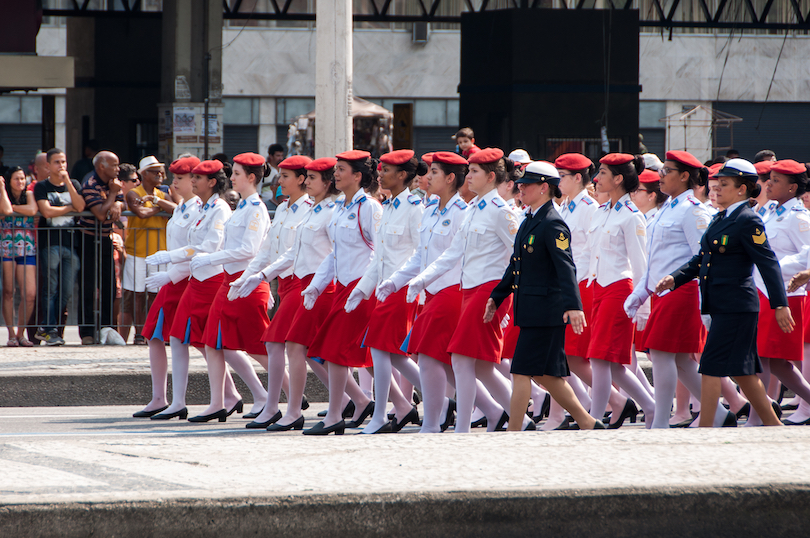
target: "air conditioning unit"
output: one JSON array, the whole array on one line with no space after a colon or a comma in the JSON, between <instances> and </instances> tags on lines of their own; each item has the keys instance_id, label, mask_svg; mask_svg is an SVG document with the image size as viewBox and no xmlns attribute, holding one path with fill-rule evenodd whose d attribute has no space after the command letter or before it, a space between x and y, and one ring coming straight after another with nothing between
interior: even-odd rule
<instances>
[{"instance_id":1,"label":"air conditioning unit","mask_svg":"<svg viewBox=\"0 0 810 538\"><path fill-rule=\"evenodd\" d=\"M426 44L429 41L429 30L427 22L415 22L413 25L412 43Z\"/></svg>"}]
</instances>

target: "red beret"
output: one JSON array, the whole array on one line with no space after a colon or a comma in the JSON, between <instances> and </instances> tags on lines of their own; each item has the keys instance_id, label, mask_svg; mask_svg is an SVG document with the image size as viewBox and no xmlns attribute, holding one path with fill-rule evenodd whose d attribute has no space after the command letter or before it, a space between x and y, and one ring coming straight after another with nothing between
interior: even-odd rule
<instances>
[{"instance_id":1,"label":"red beret","mask_svg":"<svg viewBox=\"0 0 810 538\"><path fill-rule=\"evenodd\" d=\"M313 160L309 157L304 155L296 155L287 158L279 163L278 167L287 169L292 170L296 170L304 168Z\"/></svg>"},{"instance_id":2,"label":"red beret","mask_svg":"<svg viewBox=\"0 0 810 538\"><path fill-rule=\"evenodd\" d=\"M687 166L700 169L705 166L695 157L690 152L675 150L666 152L665 160L668 160L678 162Z\"/></svg>"},{"instance_id":3,"label":"red beret","mask_svg":"<svg viewBox=\"0 0 810 538\"><path fill-rule=\"evenodd\" d=\"M326 157L322 158L316 159L308 163L304 167L305 169L314 171L321 172L328 170L334 167L337 162L337 159L330 157Z\"/></svg>"},{"instance_id":4,"label":"red beret","mask_svg":"<svg viewBox=\"0 0 810 538\"><path fill-rule=\"evenodd\" d=\"M754 166L758 175L768 175L773 167L776 161L769 160L765 160L754 164Z\"/></svg>"},{"instance_id":5,"label":"red beret","mask_svg":"<svg viewBox=\"0 0 810 538\"><path fill-rule=\"evenodd\" d=\"M430 152L422 155L421 160L428 164L428 165L432 164L433 160L434 152Z\"/></svg>"},{"instance_id":6,"label":"red beret","mask_svg":"<svg viewBox=\"0 0 810 538\"><path fill-rule=\"evenodd\" d=\"M577 170L583 170L589 168L593 163L589 158L579 153L567 153L559 156L554 162L554 168L574 171Z\"/></svg>"},{"instance_id":7,"label":"red beret","mask_svg":"<svg viewBox=\"0 0 810 538\"><path fill-rule=\"evenodd\" d=\"M723 167L724 163L718 163L711 165L708 169L709 174L709 178L714 178L719 170Z\"/></svg>"},{"instance_id":8,"label":"red beret","mask_svg":"<svg viewBox=\"0 0 810 538\"><path fill-rule=\"evenodd\" d=\"M254 153L244 153L237 155L233 158L233 162L245 166L252 166L250 167L262 166L266 163L265 158L261 155Z\"/></svg>"},{"instance_id":9,"label":"red beret","mask_svg":"<svg viewBox=\"0 0 810 538\"><path fill-rule=\"evenodd\" d=\"M484 148L477 152L472 154L469 159L469 163L482 164L487 164L496 162L504 156L504 154L502 150L498 148Z\"/></svg>"},{"instance_id":10,"label":"red beret","mask_svg":"<svg viewBox=\"0 0 810 538\"><path fill-rule=\"evenodd\" d=\"M383 154L380 158L380 162L393 165L401 165L407 162L414 157L414 150L404 149L402 150L396 150L389 153Z\"/></svg>"},{"instance_id":11,"label":"red beret","mask_svg":"<svg viewBox=\"0 0 810 538\"><path fill-rule=\"evenodd\" d=\"M465 165L469 163L465 158L460 155L456 153L444 151L440 151L432 153L432 162L436 162L453 165Z\"/></svg>"},{"instance_id":12,"label":"red beret","mask_svg":"<svg viewBox=\"0 0 810 538\"><path fill-rule=\"evenodd\" d=\"M638 176L641 183L651 183L659 181L660 177L658 173L651 170L645 170Z\"/></svg>"},{"instance_id":13,"label":"red beret","mask_svg":"<svg viewBox=\"0 0 810 538\"><path fill-rule=\"evenodd\" d=\"M631 162L635 159L634 155L623 153L610 153L601 158L599 162L607 165L616 166L624 164Z\"/></svg>"},{"instance_id":14,"label":"red beret","mask_svg":"<svg viewBox=\"0 0 810 538\"><path fill-rule=\"evenodd\" d=\"M807 169L805 165L794 160L788 159L784 160L774 161L771 171L787 175L793 175L807 172Z\"/></svg>"},{"instance_id":15,"label":"red beret","mask_svg":"<svg viewBox=\"0 0 810 538\"><path fill-rule=\"evenodd\" d=\"M336 155L337 160L352 161L357 161L367 159L372 155L368 152L359 150L351 150Z\"/></svg>"},{"instance_id":16,"label":"red beret","mask_svg":"<svg viewBox=\"0 0 810 538\"><path fill-rule=\"evenodd\" d=\"M193 168L192 173L199 175L212 175L216 173L222 169L224 165L218 160L207 160L200 162L197 166Z\"/></svg>"},{"instance_id":17,"label":"red beret","mask_svg":"<svg viewBox=\"0 0 810 538\"><path fill-rule=\"evenodd\" d=\"M187 174L191 173L194 168L200 163L200 159L194 156L174 160L169 167L169 171L175 174Z\"/></svg>"}]
</instances>

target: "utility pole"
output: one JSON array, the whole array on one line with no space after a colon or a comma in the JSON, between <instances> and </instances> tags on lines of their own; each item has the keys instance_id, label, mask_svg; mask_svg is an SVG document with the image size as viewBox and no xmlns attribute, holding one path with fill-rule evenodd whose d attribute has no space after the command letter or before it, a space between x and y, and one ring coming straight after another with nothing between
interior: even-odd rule
<instances>
[{"instance_id":1,"label":"utility pole","mask_svg":"<svg viewBox=\"0 0 810 538\"><path fill-rule=\"evenodd\" d=\"M352 0L330 0L316 3L316 76L315 87L316 105L315 150L316 157L334 156L338 153L352 149L353 143L352 130L352 102L353 98L352 79L353 68L352 45Z\"/></svg>"}]
</instances>

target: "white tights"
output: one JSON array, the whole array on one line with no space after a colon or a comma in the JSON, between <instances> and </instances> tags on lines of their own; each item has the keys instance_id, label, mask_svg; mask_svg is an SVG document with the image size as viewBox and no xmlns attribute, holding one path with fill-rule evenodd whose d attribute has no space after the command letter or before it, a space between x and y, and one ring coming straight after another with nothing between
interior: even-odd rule
<instances>
[{"instance_id":1,"label":"white tights","mask_svg":"<svg viewBox=\"0 0 810 538\"><path fill-rule=\"evenodd\" d=\"M186 407L186 396L188 383L189 361L189 349L187 344L183 344L180 340L174 337L170 337L170 344L172 364L172 403L164 413L171 413L179 411ZM226 368L225 372L224 391L224 401L226 408L234 405L241 399L230 373ZM202 354L207 359L205 350L201 349Z\"/></svg>"},{"instance_id":2,"label":"white tights","mask_svg":"<svg viewBox=\"0 0 810 538\"><path fill-rule=\"evenodd\" d=\"M654 401L635 375L628 370L624 365L598 359L591 359L592 377L592 400L590 415L597 420L602 420L610 395L611 384L614 382L639 404L645 413L646 427L650 428L654 420L655 410L655 405ZM613 412L621 412L615 408Z\"/></svg>"},{"instance_id":3,"label":"white tights","mask_svg":"<svg viewBox=\"0 0 810 538\"><path fill-rule=\"evenodd\" d=\"M687 353L673 353L656 350L650 350L653 366L653 375L655 383L655 413L651 428L669 429L670 412L676 391L678 379L694 395L699 396L701 392L701 380L697 370L697 365ZM721 406L717 406L714 421L715 427L721 426L727 414L726 410Z\"/></svg>"},{"instance_id":4,"label":"white tights","mask_svg":"<svg viewBox=\"0 0 810 538\"><path fill-rule=\"evenodd\" d=\"M167 384L168 362L164 342L159 339L152 339L148 341L151 379L152 383L152 396L151 400L143 410L149 411L161 408L167 405Z\"/></svg>"},{"instance_id":5,"label":"white tights","mask_svg":"<svg viewBox=\"0 0 810 538\"><path fill-rule=\"evenodd\" d=\"M386 404L390 398L395 407L396 418L401 421L413 408L411 401L403 395L398 385L392 382L393 363L395 361L405 369L418 382L418 370L414 367L412 372L407 366L407 357L383 351L375 348L370 349L374 367L374 390L375 408L371 419L363 430L367 433L372 433L378 430L388 422ZM400 361L396 358L402 358L406 361Z\"/></svg>"},{"instance_id":6,"label":"white tights","mask_svg":"<svg viewBox=\"0 0 810 538\"><path fill-rule=\"evenodd\" d=\"M224 388L227 369L226 363L231 366L234 370L246 384L252 393L254 402L252 412L257 412L264 407L267 395L253 367L250 363L246 354L235 350L218 350L206 345L206 355L208 364L209 382L211 394L211 402L208 408L200 414L204 415L211 414L225 408L224 397Z\"/></svg>"}]
</instances>

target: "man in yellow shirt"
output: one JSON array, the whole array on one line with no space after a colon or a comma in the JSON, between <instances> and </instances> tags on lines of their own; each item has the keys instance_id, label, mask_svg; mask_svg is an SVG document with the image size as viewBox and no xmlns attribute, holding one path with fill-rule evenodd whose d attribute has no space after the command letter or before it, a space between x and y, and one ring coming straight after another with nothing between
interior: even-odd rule
<instances>
[{"instance_id":1,"label":"man in yellow shirt","mask_svg":"<svg viewBox=\"0 0 810 538\"><path fill-rule=\"evenodd\" d=\"M140 160L138 173L141 177L141 185L127 193L126 200L128 208L134 215L128 218L125 245L126 257L122 279L121 331L124 338L128 338L130 326L134 324L136 333L134 343L140 345L146 345L146 339L140 334L148 311L157 294L158 289L149 289L144 280L154 272L166 270L164 266L148 266L145 261L146 257L160 250L166 250L166 225L176 206L172 198L158 188L165 178L164 164L159 162L154 156L147 156Z\"/></svg>"}]
</instances>

